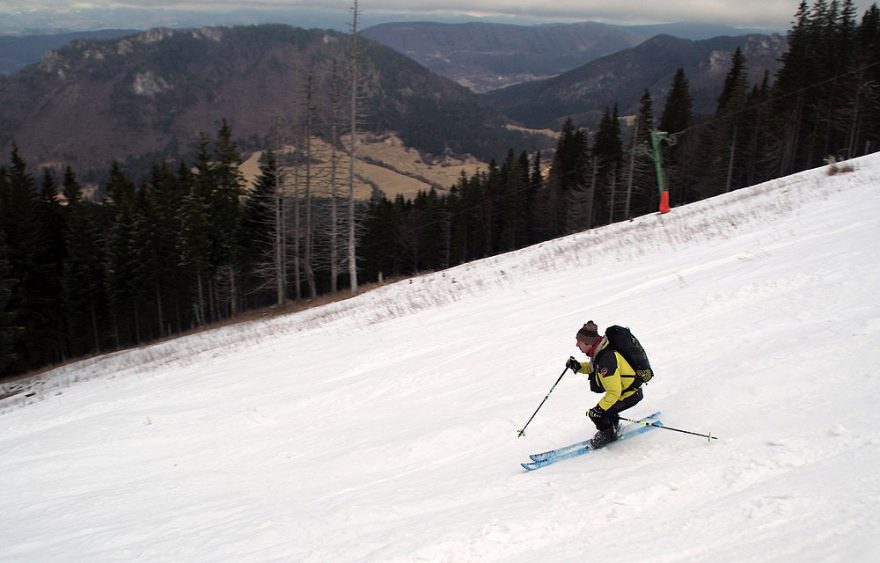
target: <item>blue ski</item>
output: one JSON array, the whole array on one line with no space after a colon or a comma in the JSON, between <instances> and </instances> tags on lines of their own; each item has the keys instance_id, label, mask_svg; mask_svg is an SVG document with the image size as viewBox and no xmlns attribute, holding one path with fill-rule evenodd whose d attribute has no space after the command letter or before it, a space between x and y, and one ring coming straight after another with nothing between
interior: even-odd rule
<instances>
[{"instance_id":1,"label":"blue ski","mask_svg":"<svg viewBox=\"0 0 880 563\"><path fill-rule=\"evenodd\" d=\"M589 447L590 439L578 442L549 451L536 454L531 454L530 457L533 461L542 461L549 458L558 456L573 450ZM660 410L639 420L639 422L647 422L652 423L661 415ZM625 433L638 426L643 426L637 423L630 423L622 426L622 432Z\"/></svg>"},{"instance_id":2,"label":"blue ski","mask_svg":"<svg viewBox=\"0 0 880 563\"><path fill-rule=\"evenodd\" d=\"M589 444L589 440L540 454L535 454L529 457L539 457L539 459L529 463L522 463L521 466L526 470L531 471L549 465L558 461L586 454L594 450ZM639 421L644 422L648 422L649 425L634 424L626 426L620 437L614 442L612 442L605 447L611 446L615 443L637 436L660 426L662 426L662 421L656 419L659 413L654 414Z\"/></svg>"}]
</instances>

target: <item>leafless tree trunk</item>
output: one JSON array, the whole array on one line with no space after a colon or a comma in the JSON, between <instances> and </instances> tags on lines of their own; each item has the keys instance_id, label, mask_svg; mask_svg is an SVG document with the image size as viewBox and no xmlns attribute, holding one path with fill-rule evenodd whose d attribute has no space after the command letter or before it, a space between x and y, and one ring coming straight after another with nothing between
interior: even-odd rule
<instances>
[{"instance_id":1,"label":"leafless tree trunk","mask_svg":"<svg viewBox=\"0 0 880 563\"><path fill-rule=\"evenodd\" d=\"M90 313L92 325L92 335L94 343L94 348L95 352L100 353L102 351L99 334L98 324L96 310L95 306L92 304L90 307Z\"/></svg>"},{"instance_id":2,"label":"leafless tree trunk","mask_svg":"<svg viewBox=\"0 0 880 563\"><path fill-rule=\"evenodd\" d=\"M639 131L639 115L637 112L633 125L633 134L630 149L630 159L627 183L627 188L624 213L624 220L628 220L630 216L631 197L634 179L636 155L637 149L636 145Z\"/></svg>"},{"instance_id":3,"label":"leafless tree trunk","mask_svg":"<svg viewBox=\"0 0 880 563\"><path fill-rule=\"evenodd\" d=\"M202 272L198 272L197 277L197 289L198 303L196 315L196 321L199 326L204 325L206 321L205 315L207 307L206 304L204 284Z\"/></svg>"},{"instance_id":4,"label":"leafless tree trunk","mask_svg":"<svg viewBox=\"0 0 880 563\"><path fill-rule=\"evenodd\" d=\"M725 192L729 192L731 188L733 168L735 159L736 146L737 138L737 127L735 126L733 130L733 134L731 144L730 151L727 174L726 181Z\"/></svg>"},{"instance_id":5,"label":"leafless tree trunk","mask_svg":"<svg viewBox=\"0 0 880 563\"><path fill-rule=\"evenodd\" d=\"M861 108L864 103L876 103L877 93L877 84L874 80L864 81L864 69L860 69L857 78L857 85L850 112L851 121L848 128L847 158L853 158L858 156L859 137L862 129L862 121ZM866 147L863 154L867 154L869 145L867 142Z\"/></svg>"},{"instance_id":6,"label":"leafless tree trunk","mask_svg":"<svg viewBox=\"0 0 880 563\"><path fill-rule=\"evenodd\" d=\"M778 175L783 176L790 174L794 167L799 141L799 135L801 127L802 117L803 94L799 94L790 112L784 128L784 137L782 141L782 154Z\"/></svg>"},{"instance_id":7,"label":"leafless tree trunk","mask_svg":"<svg viewBox=\"0 0 880 563\"><path fill-rule=\"evenodd\" d=\"M333 81L331 88L330 145L331 145L330 166L330 227L329 231L330 242L329 246L330 258L330 290L334 293L338 290L339 262L339 253L338 244L339 238L338 197L337 169L338 161L337 145L339 141L337 122L340 113L338 92L337 88L338 84L335 60L333 66Z\"/></svg>"},{"instance_id":8,"label":"leafless tree trunk","mask_svg":"<svg viewBox=\"0 0 880 563\"><path fill-rule=\"evenodd\" d=\"M354 194L355 172L355 163L357 152L357 107L358 85L358 19L359 13L358 0L354 0L352 11L352 27L351 50L349 58L351 81L351 132L349 156L349 183L348 206L348 264L351 293L356 294L358 290L356 251L355 198Z\"/></svg>"},{"instance_id":9,"label":"leafless tree trunk","mask_svg":"<svg viewBox=\"0 0 880 563\"><path fill-rule=\"evenodd\" d=\"M292 265L294 277L295 293L295 297L297 301L302 300L300 243L302 234L301 221L299 188L300 190L300 167L298 162L294 162L292 203L293 207L293 222L292 243L293 261ZM295 151L294 158L298 158Z\"/></svg>"},{"instance_id":10,"label":"leafless tree trunk","mask_svg":"<svg viewBox=\"0 0 880 563\"><path fill-rule=\"evenodd\" d=\"M306 107L304 139L305 158L304 173L304 192L305 222L303 234L303 266L309 293L309 298L313 300L317 297L313 262L313 237L312 214L312 163L313 159L312 142L312 127L314 110L313 101L313 75L310 70L306 82Z\"/></svg>"},{"instance_id":11,"label":"leafless tree trunk","mask_svg":"<svg viewBox=\"0 0 880 563\"><path fill-rule=\"evenodd\" d=\"M609 224L613 223L614 209L616 202L616 193L617 179L616 181L617 168L615 167L612 171L610 177L610 191L609 214L609 218L608 222Z\"/></svg>"},{"instance_id":12,"label":"leafless tree trunk","mask_svg":"<svg viewBox=\"0 0 880 563\"><path fill-rule=\"evenodd\" d=\"M287 301L287 262L286 243L287 239L286 210L287 202L285 184L285 170L289 168L285 164L285 150L276 133L273 149L267 158L267 169L273 172L272 184L268 186L262 183L258 199L251 201L260 219L261 234L258 243L261 250L255 262L253 273L261 282L253 291L261 291L272 290L275 294L275 305L282 306Z\"/></svg>"},{"instance_id":13,"label":"leafless tree trunk","mask_svg":"<svg viewBox=\"0 0 880 563\"><path fill-rule=\"evenodd\" d=\"M592 229L593 222L593 218L592 216L596 191L596 186L598 174L598 159L594 156L592 159L592 168L590 185L586 200L586 206L585 213L587 220L586 230Z\"/></svg>"},{"instance_id":14,"label":"leafless tree trunk","mask_svg":"<svg viewBox=\"0 0 880 563\"><path fill-rule=\"evenodd\" d=\"M154 287L156 303L157 317L157 322L159 329L159 336L164 338L165 334L165 329L163 309L163 304L161 288L158 282Z\"/></svg>"},{"instance_id":15,"label":"leafless tree trunk","mask_svg":"<svg viewBox=\"0 0 880 563\"><path fill-rule=\"evenodd\" d=\"M281 167L279 164L275 179L274 215L275 215L273 254L274 262L274 269L276 284L276 302L278 306L283 305L286 299L286 236L284 206L285 202Z\"/></svg>"}]
</instances>

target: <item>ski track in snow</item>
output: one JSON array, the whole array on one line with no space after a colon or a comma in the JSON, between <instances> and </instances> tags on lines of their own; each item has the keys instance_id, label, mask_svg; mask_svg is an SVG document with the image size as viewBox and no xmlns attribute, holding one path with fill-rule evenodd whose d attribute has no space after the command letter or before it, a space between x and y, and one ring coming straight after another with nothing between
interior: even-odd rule
<instances>
[{"instance_id":1,"label":"ski track in snow","mask_svg":"<svg viewBox=\"0 0 880 563\"><path fill-rule=\"evenodd\" d=\"M874 475L880 452L874 369L880 362L880 154L854 160L855 172L830 177L820 168L655 215L575 235L384 287L341 302L271 320L245 323L71 364L46 373L25 392L0 399L0 561L582 561L873 561L880 552L880 488ZM630 326L646 347L658 374L631 417L662 409L664 425L720 436L716 442L659 429L598 452L525 473L520 467L530 454L584 439L594 431L584 412L598 401L583 376L566 374L521 438L515 437L575 351L573 333L587 320Z\"/></svg>"}]
</instances>

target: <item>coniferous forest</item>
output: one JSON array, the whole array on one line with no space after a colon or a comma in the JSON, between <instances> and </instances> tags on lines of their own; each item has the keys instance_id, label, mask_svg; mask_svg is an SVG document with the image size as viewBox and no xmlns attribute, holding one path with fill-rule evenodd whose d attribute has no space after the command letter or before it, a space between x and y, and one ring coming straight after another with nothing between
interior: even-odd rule
<instances>
[{"instance_id":1,"label":"coniferous forest","mask_svg":"<svg viewBox=\"0 0 880 563\"><path fill-rule=\"evenodd\" d=\"M256 185L248 191L238 167L242 158L225 121L214 137L197 135L194 162L156 162L146 178L131 178L114 162L97 197L87 197L70 167L32 171L15 148L0 169L0 375L20 373L75 358L148 342L237 316L246 311L328 293L350 285L344 267L345 200L309 195L310 159L266 152ZM657 211L659 202L657 173L650 149L652 132L660 132L660 152L672 205L685 204L820 165L876 151L880 145L880 12L875 5L859 17L850 1L816 0L811 6L802 1L788 33L788 49L778 73L752 85L747 82L748 62L738 49L734 54L713 116L693 114L687 75L678 71L659 112L646 89L635 116L620 116L617 107L608 107L594 131L565 122L552 155L511 149L473 177L463 176L447 190L422 192L412 199L375 197L358 208L358 277L366 282L445 268L549 239ZM301 188L291 193L279 189L282 168L295 169Z\"/></svg>"}]
</instances>

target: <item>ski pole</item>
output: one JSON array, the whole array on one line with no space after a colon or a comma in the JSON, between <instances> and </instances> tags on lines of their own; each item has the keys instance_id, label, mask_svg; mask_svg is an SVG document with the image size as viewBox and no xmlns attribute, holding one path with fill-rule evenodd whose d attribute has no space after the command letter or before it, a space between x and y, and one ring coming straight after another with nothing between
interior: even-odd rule
<instances>
[{"instance_id":1,"label":"ski pole","mask_svg":"<svg viewBox=\"0 0 880 563\"><path fill-rule=\"evenodd\" d=\"M653 426L655 427L678 432L702 437L709 439L708 440L717 439L719 438L710 434L703 434L689 431L666 426L664 425L652 423L636 420L629 419L624 417L618 417L623 420L640 424L647 426Z\"/></svg>"},{"instance_id":2,"label":"ski pole","mask_svg":"<svg viewBox=\"0 0 880 563\"><path fill-rule=\"evenodd\" d=\"M537 413L549 397L552 392L556 386L565 374L568 369L567 365L561 374L542 401L536 410L522 429L518 431L518 437L524 436L525 430L532 420Z\"/></svg>"}]
</instances>

